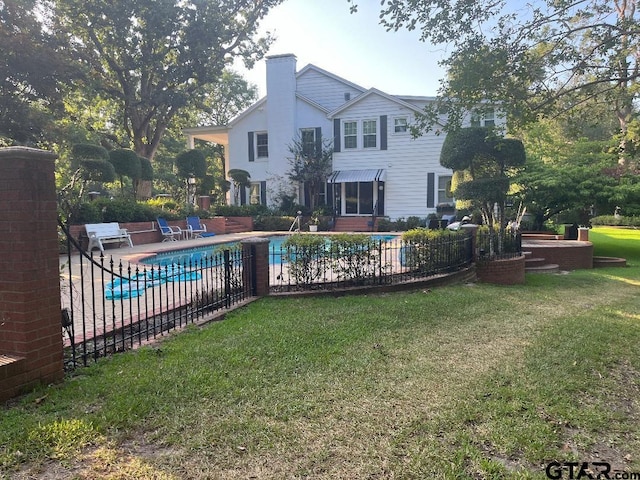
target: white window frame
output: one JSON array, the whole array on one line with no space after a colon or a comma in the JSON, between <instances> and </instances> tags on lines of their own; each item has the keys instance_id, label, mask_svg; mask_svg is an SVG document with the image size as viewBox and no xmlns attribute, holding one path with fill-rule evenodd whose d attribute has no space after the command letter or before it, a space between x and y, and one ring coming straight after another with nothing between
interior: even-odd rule
<instances>
[{"instance_id":1,"label":"white window frame","mask_svg":"<svg viewBox=\"0 0 640 480\"><path fill-rule=\"evenodd\" d=\"M269 145L268 138L268 132L255 132L255 142L256 156L255 154L256 159L264 158L268 158L268 149ZM267 141L261 144L259 140L262 138L263 138ZM262 150L260 149L266 149L266 151Z\"/></svg>"},{"instance_id":2,"label":"white window frame","mask_svg":"<svg viewBox=\"0 0 640 480\"><path fill-rule=\"evenodd\" d=\"M394 134L400 134L398 135L407 134L409 131L409 124L408 119L405 115L404 117L394 117Z\"/></svg>"},{"instance_id":3,"label":"white window frame","mask_svg":"<svg viewBox=\"0 0 640 480\"><path fill-rule=\"evenodd\" d=\"M249 189L249 205L261 205L261 182L251 182Z\"/></svg>"},{"instance_id":4,"label":"white window frame","mask_svg":"<svg viewBox=\"0 0 640 480\"><path fill-rule=\"evenodd\" d=\"M358 149L358 121L353 120L343 121L343 135L344 149L349 150ZM347 126L351 125L355 126L355 131L352 132L351 130L347 131ZM349 145L347 141L348 139L352 141L355 140L355 145Z\"/></svg>"},{"instance_id":5,"label":"white window frame","mask_svg":"<svg viewBox=\"0 0 640 480\"><path fill-rule=\"evenodd\" d=\"M495 126L496 122L495 121L495 110L491 109L486 111L483 116L484 126Z\"/></svg>"},{"instance_id":6,"label":"white window frame","mask_svg":"<svg viewBox=\"0 0 640 480\"><path fill-rule=\"evenodd\" d=\"M375 119L362 119L362 147L365 149L374 149L378 148L378 121ZM373 137L373 145L370 144ZM374 126L372 131L371 126Z\"/></svg>"},{"instance_id":7,"label":"white window frame","mask_svg":"<svg viewBox=\"0 0 640 480\"><path fill-rule=\"evenodd\" d=\"M488 109L481 113L479 112L472 112L470 122L471 127L478 127L483 126L487 127L491 126L495 126L495 109Z\"/></svg>"},{"instance_id":8,"label":"white window frame","mask_svg":"<svg viewBox=\"0 0 640 480\"><path fill-rule=\"evenodd\" d=\"M311 155L315 154L316 144L316 128L300 128L300 140L302 149L304 154ZM308 142L305 139L305 135L311 134L312 141ZM307 147L311 147L311 151L307 151Z\"/></svg>"},{"instance_id":9,"label":"white window frame","mask_svg":"<svg viewBox=\"0 0 640 480\"><path fill-rule=\"evenodd\" d=\"M452 175L438 175L437 201L437 205L446 204L455 204L455 199L452 193L450 197L447 194L447 189L451 194L451 187Z\"/></svg>"}]
</instances>

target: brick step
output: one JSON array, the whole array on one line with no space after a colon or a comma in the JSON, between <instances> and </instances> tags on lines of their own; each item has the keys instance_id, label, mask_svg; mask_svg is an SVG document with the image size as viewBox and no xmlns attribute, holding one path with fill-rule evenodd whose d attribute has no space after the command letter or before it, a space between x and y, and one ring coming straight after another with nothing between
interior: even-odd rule
<instances>
[{"instance_id":1,"label":"brick step","mask_svg":"<svg viewBox=\"0 0 640 480\"><path fill-rule=\"evenodd\" d=\"M225 218L225 233L239 233L246 232L247 230L246 226L231 219Z\"/></svg>"},{"instance_id":2,"label":"brick step","mask_svg":"<svg viewBox=\"0 0 640 480\"><path fill-rule=\"evenodd\" d=\"M555 264L544 264L537 266L525 267L525 273L548 274L559 273L559 265Z\"/></svg>"},{"instance_id":3,"label":"brick step","mask_svg":"<svg viewBox=\"0 0 640 480\"><path fill-rule=\"evenodd\" d=\"M6 355L2 354L0 357L0 380L2 383L9 382L9 379L16 377L21 374L25 372L26 366L26 359L22 357L18 356L10 355Z\"/></svg>"},{"instance_id":4,"label":"brick step","mask_svg":"<svg viewBox=\"0 0 640 480\"><path fill-rule=\"evenodd\" d=\"M546 261L544 258L538 257L529 257L525 256L525 267L532 267L539 266L545 262Z\"/></svg>"},{"instance_id":5,"label":"brick step","mask_svg":"<svg viewBox=\"0 0 640 480\"><path fill-rule=\"evenodd\" d=\"M613 257L593 256L593 268L616 267L626 267L626 258Z\"/></svg>"},{"instance_id":6,"label":"brick step","mask_svg":"<svg viewBox=\"0 0 640 480\"><path fill-rule=\"evenodd\" d=\"M336 221L333 230L339 232L368 232L373 230L369 224L371 217L340 217L336 219Z\"/></svg>"}]
</instances>

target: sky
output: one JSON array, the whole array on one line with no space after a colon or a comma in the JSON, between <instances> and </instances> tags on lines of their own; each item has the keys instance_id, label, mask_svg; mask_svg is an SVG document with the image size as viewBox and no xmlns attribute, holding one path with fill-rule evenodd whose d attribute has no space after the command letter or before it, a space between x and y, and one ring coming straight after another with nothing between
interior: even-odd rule
<instances>
[{"instance_id":1,"label":"sky","mask_svg":"<svg viewBox=\"0 0 640 480\"><path fill-rule=\"evenodd\" d=\"M365 88L376 88L391 95L435 96L444 71L437 64L446 54L445 49L431 46L419 40L419 33L406 31L388 32L379 23L380 2L376 0L359 0L358 13L350 14L348 0L285 0L282 4L272 8L260 26L259 33L269 31L278 38L272 45L267 55L294 54L297 58L297 71L301 70L308 64L312 64ZM266 81L265 62L261 59L250 72L236 64L234 68L250 82L258 86L260 98L266 94Z\"/></svg>"}]
</instances>

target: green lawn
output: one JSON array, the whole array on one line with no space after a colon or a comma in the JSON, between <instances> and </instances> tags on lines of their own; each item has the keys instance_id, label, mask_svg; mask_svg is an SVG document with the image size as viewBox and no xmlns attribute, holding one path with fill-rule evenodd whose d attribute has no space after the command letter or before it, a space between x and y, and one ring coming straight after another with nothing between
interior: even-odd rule
<instances>
[{"instance_id":1,"label":"green lawn","mask_svg":"<svg viewBox=\"0 0 640 480\"><path fill-rule=\"evenodd\" d=\"M640 231L599 228L590 231L597 255L626 256L629 267L577 271L562 275L528 275L526 285L510 287L476 284L380 295L293 299L265 298L231 314L222 322L178 334L156 346L113 357L78 372L63 384L39 390L2 410L0 421L0 478L153 479L371 479L546 478L545 469L549 462L608 462L623 472L640 472Z\"/></svg>"}]
</instances>

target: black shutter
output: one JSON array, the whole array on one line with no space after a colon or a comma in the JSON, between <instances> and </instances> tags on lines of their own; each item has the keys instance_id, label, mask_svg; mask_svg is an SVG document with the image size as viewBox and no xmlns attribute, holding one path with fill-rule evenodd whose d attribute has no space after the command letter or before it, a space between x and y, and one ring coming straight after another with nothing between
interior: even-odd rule
<instances>
[{"instance_id":1,"label":"black shutter","mask_svg":"<svg viewBox=\"0 0 640 480\"><path fill-rule=\"evenodd\" d=\"M316 127L315 130L315 134L316 150L317 154L321 156L322 154L322 138L321 127Z\"/></svg>"},{"instance_id":2,"label":"black shutter","mask_svg":"<svg viewBox=\"0 0 640 480\"><path fill-rule=\"evenodd\" d=\"M428 173L427 180L427 208L433 208L435 205L435 200L434 202L435 194L434 196L435 190L435 173Z\"/></svg>"},{"instance_id":3,"label":"black shutter","mask_svg":"<svg viewBox=\"0 0 640 480\"><path fill-rule=\"evenodd\" d=\"M260 184L261 197L260 201L261 205L265 205L267 204L266 197L266 181L261 181Z\"/></svg>"},{"instance_id":4,"label":"black shutter","mask_svg":"<svg viewBox=\"0 0 640 480\"><path fill-rule=\"evenodd\" d=\"M244 187L240 187L240 203L241 205L245 205L247 204L246 197L246 188Z\"/></svg>"},{"instance_id":5,"label":"black shutter","mask_svg":"<svg viewBox=\"0 0 640 480\"><path fill-rule=\"evenodd\" d=\"M248 161L252 163L255 159L254 140L254 132L248 132Z\"/></svg>"},{"instance_id":6,"label":"black shutter","mask_svg":"<svg viewBox=\"0 0 640 480\"><path fill-rule=\"evenodd\" d=\"M334 152L340 152L341 150L341 141L340 143L341 138L340 125L341 124L340 119L334 119Z\"/></svg>"},{"instance_id":7,"label":"black shutter","mask_svg":"<svg viewBox=\"0 0 640 480\"><path fill-rule=\"evenodd\" d=\"M386 115L382 115L381 117L380 115L380 149L383 150L387 150L387 117Z\"/></svg>"}]
</instances>

